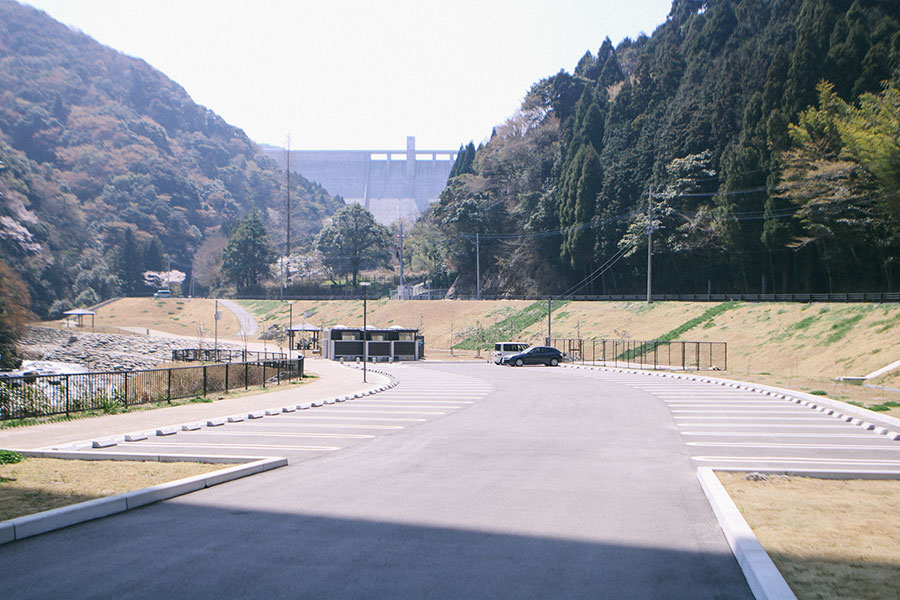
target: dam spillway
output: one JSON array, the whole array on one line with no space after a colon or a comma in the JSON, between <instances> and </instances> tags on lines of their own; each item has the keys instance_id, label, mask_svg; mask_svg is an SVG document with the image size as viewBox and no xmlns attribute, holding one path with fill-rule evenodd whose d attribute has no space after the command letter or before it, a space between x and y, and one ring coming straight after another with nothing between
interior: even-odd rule
<instances>
[{"instance_id":1,"label":"dam spillway","mask_svg":"<svg viewBox=\"0 0 900 600\"><path fill-rule=\"evenodd\" d=\"M416 219L437 199L444 188L458 152L454 150L416 150L414 136L408 136L406 150L290 150L290 171L319 184L333 196L340 196L348 203L355 202L365 205L380 223L387 224L402 218L407 222ZM288 162L288 151L282 148L267 146L262 149L285 170Z\"/></svg>"}]
</instances>

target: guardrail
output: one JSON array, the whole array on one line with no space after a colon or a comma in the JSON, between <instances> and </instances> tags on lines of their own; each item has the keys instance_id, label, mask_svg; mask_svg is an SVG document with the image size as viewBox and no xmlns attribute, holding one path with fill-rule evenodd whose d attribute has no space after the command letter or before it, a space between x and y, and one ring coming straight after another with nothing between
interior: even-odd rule
<instances>
[{"instance_id":1,"label":"guardrail","mask_svg":"<svg viewBox=\"0 0 900 600\"><path fill-rule=\"evenodd\" d=\"M303 377L304 358L301 356L293 360L269 360L143 370L47 375L28 375L0 378L0 420L42 417L90 411L118 412L133 405L166 402L181 398L192 397L260 385L275 384Z\"/></svg>"},{"instance_id":2,"label":"guardrail","mask_svg":"<svg viewBox=\"0 0 900 600\"><path fill-rule=\"evenodd\" d=\"M575 362L643 369L697 370L727 370L727 342L600 339L558 339L550 339L550 344L565 353L570 361Z\"/></svg>"},{"instance_id":3,"label":"guardrail","mask_svg":"<svg viewBox=\"0 0 900 600\"><path fill-rule=\"evenodd\" d=\"M288 358L284 352L267 352L243 350L200 348L189 348L172 350L172 362L212 362L221 363L244 362L253 362L271 360L284 360Z\"/></svg>"}]
</instances>

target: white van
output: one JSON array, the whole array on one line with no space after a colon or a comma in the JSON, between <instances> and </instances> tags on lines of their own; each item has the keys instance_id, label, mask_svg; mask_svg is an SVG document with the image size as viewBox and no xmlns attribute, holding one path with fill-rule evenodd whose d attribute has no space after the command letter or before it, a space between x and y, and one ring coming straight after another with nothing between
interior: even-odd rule
<instances>
[{"instance_id":1,"label":"white van","mask_svg":"<svg viewBox=\"0 0 900 600\"><path fill-rule=\"evenodd\" d=\"M504 357L519 353L531 346L531 344L520 342L500 342L494 344L493 358L493 362L498 365L499 365Z\"/></svg>"},{"instance_id":2,"label":"white van","mask_svg":"<svg viewBox=\"0 0 900 600\"><path fill-rule=\"evenodd\" d=\"M172 292L168 289L159 289L158 291L154 293L154 298L168 298L172 297Z\"/></svg>"}]
</instances>

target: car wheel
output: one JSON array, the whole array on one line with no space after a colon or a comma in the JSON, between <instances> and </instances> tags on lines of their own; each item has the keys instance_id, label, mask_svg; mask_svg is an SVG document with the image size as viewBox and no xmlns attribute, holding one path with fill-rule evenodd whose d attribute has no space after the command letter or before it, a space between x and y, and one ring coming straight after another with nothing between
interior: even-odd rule
<instances>
[{"instance_id":1,"label":"car wheel","mask_svg":"<svg viewBox=\"0 0 900 600\"><path fill-rule=\"evenodd\" d=\"M559 362L559 360L555 357L551 359L549 364L554 367L558 366Z\"/></svg>"},{"instance_id":2,"label":"car wheel","mask_svg":"<svg viewBox=\"0 0 900 600\"><path fill-rule=\"evenodd\" d=\"M517 359L515 362L515 366L516 366L520 367L524 365L524 361L521 359Z\"/></svg>"}]
</instances>

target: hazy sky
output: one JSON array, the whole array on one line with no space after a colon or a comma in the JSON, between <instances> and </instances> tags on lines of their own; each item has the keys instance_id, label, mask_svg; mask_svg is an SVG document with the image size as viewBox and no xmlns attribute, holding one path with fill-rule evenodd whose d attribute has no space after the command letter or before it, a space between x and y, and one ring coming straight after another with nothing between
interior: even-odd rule
<instances>
[{"instance_id":1,"label":"hazy sky","mask_svg":"<svg viewBox=\"0 0 900 600\"><path fill-rule=\"evenodd\" d=\"M101 43L144 60L184 87L195 101L211 109L258 141L283 146L289 134L294 149L404 149L406 135L416 135L418 149L457 149L462 142L486 140L493 127L512 115L533 83L562 69L571 72L586 49L595 53L607 35L616 43L643 31L649 35L667 17L671 0L418 0L24 0L58 20L80 30Z\"/></svg>"}]
</instances>

